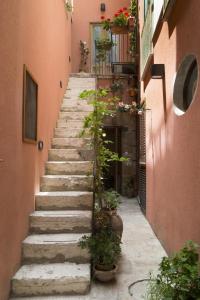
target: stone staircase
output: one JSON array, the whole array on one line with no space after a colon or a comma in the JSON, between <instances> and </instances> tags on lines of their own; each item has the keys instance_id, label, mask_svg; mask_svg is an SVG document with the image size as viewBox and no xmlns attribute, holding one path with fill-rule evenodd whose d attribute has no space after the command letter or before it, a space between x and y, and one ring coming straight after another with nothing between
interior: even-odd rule
<instances>
[{"instance_id":1,"label":"stone staircase","mask_svg":"<svg viewBox=\"0 0 200 300\"><path fill-rule=\"evenodd\" d=\"M30 215L30 235L22 242L22 266L12 279L11 295L16 298L24 297L60 295L78 294L82 295L88 292L90 284L90 258L89 253L78 246L78 243L83 234L91 234L93 199L93 172L92 151L88 144L90 138L80 138L79 134L83 125L83 119L93 108L84 100L79 100L78 95L83 89L95 89L95 78L84 78L70 77L69 84L61 108L57 125L52 143L52 149L49 150L49 158L46 164L46 170L45 175L41 178L40 191L35 197L36 205L36 211Z\"/></svg>"}]
</instances>

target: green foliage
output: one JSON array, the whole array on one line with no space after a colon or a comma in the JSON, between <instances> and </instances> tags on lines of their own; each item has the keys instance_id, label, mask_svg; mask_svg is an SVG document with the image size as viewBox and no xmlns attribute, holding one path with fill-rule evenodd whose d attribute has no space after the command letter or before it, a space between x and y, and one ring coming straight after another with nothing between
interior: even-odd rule
<instances>
[{"instance_id":1,"label":"green foliage","mask_svg":"<svg viewBox=\"0 0 200 300\"><path fill-rule=\"evenodd\" d=\"M137 1L135 0L131 0L130 11L131 16L135 17L135 22L136 26L134 26L134 28L133 32L130 33L130 43L129 52L131 56L134 56L136 54L137 48Z\"/></svg>"},{"instance_id":2,"label":"green foliage","mask_svg":"<svg viewBox=\"0 0 200 300\"><path fill-rule=\"evenodd\" d=\"M135 0L131 0L130 9L130 15L136 17L137 15L137 1Z\"/></svg>"},{"instance_id":3,"label":"green foliage","mask_svg":"<svg viewBox=\"0 0 200 300\"><path fill-rule=\"evenodd\" d=\"M110 87L111 91L114 93L118 91L122 92L123 90L123 83L120 81L115 81L115 83L114 81Z\"/></svg>"},{"instance_id":4,"label":"green foliage","mask_svg":"<svg viewBox=\"0 0 200 300\"><path fill-rule=\"evenodd\" d=\"M121 253L121 245L120 247L121 242L119 237L114 233L110 230L103 230L91 236L83 236L83 237L79 243L79 246L83 249L88 249L91 254L92 259L95 265L98 264L108 266L112 266L117 263Z\"/></svg>"},{"instance_id":5,"label":"green foliage","mask_svg":"<svg viewBox=\"0 0 200 300\"><path fill-rule=\"evenodd\" d=\"M151 278L147 293L146 300L196 300L200 299L200 284L199 267L199 263L198 246L191 241L190 241L177 253L171 257L164 257L160 265L159 272L156 278Z\"/></svg>"},{"instance_id":6,"label":"green foliage","mask_svg":"<svg viewBox=\"0 0 200 300\"><path fill-rule=\"evenodd\" d=\"M109 38L104 38L96 40L96 48L99 50L109 50L116 44Z\"/></svg>"},{"instance_id":7,"label":"green foliage","mask_svg":"<svg viewBox=\"0 0 200 300\"><path fill-rule=\"evenodd\" d=\"M128 25L128 19L130 15L128 9L125 7L120 9L114 14L114 18L111 20L112 19L107 19L103 21L102 26L103 24L103 29L108 31L109 30L111 29L112 25L119 26L119 27L123 27Z\"/></svg>"},{"instance_id":8,"label":"green foliage","mask_svg":"<svg viewBox=\"0 0 200 300\"><path fill-rule=\"evenodd\" d=\"M106 145L111 142L105 139L105 134L103 128L104 118L107 116L113 116L116 112L116 101L118 101L118 98L105 99L108 95L109 91L105 89L100 89L96 90L88 90L84 91L80 94L80 98L84 99L88 99L89 103L93 105L94 109L89 115L85 117L84 123L84 127L82 132L82 136L89 133L92 138L92 142L94 150L95 158L95 165L94 163L95 171L95 190L98 202L100 207L102 207L102 201L101 201L103 190L103 180L104 171L108 168L111 161L118 161L122 162L127 160L126 158L120 157L117 153L110 151Z\"/></svg>"},{"instance_id":9,"label":"green foliage","mask_svg":"<svg viewBox=\"0 0 200 300\"><path fill-rule=\"evenodd\" d=\"M120 201L120 195L114 190L109 190L111 191L107 191L103 193L104 207L111 210L117 209L119 205Z\"/></svg>"},{"instance_id":10,"label":"green foliage","mask_svg":"<svg viewBox=\"0 0 200 300\"><path fill-rule=\"evenodd\" d=\"M72 7L71 3L67 1L65 4L65 7L68 12L72 12L73 7Z\"/></svg>"},{"instance_id":11,"label":"green foliage","mask_svg":"<svg viewBox=\"0 0 200 300\"><path fill-rule=\"evenodd\" d=\"M128 15L127 17L124 13L120 13L118 16L113 19L113 25L120 26L118 27L123 27L128 25Z\"/></svg>"}]
</instances>

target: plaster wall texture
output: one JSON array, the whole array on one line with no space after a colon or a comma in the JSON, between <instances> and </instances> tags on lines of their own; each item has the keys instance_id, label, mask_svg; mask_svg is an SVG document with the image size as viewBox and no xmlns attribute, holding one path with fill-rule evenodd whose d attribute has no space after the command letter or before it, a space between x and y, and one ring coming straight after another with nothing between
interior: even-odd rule
<instances>
[{"instance_id":1,"label":"plaster wall texture","mask_svg":"<svg viewBox=\"0 0 200 300\"><path fill-rule=\"evenodd\" d=\"M75 73L79 71L80 57L80 40L86 41L89 48L91 51L91 23L96 23L101 22L101 16L106 16L104 17L112 19L116 11L123 7L130 7L130 0L103 0L105 1L97 0L74 0L73 2L74 6L74 10L72 20L72 72ZM103 2L106 6L106 10L103 14L100 10L100 4ZM88 62L88 66L87 66L89 73L91 66L91 55L89 55Z\"/></svg>"},{"instance_id":2,"label":"plaster wall texture","mask_svg":"<svg viewBox=\"0 0 200 300\"><path fill-rule=\"evenodd\" d=\"M170 253L178 249L188 240L193 240L200 243L200 220L199 216L200 208L200 199L199 201L200 187L199 181L200 175L200 158L199 154L200 150L199 134L200 120L200 88L198 83L193 102L186 113L181 116L175 114L173 106L173 90L176 73L181 62L187 54L195 54L199 64L200 58L200 52L199 41L200 37L199 24L199 19L200 7L196 0L186 1L177 0L168 21L160 23L154 40L153 57L154 63L158 63L165 64L165 80L146 79L150 78L148 73L143 83L142 97L145 96L148 110L146 113L146 134L147 168L147 217L156 234L164 246L168 253ZM142 32L143 17L142 2L141 0L140 13L140 32Z\"/></svg>"},{"instance_id":3,"label":"plaster wall texture","mask_svg":"<svg viewBox=\"0 0 200 300\"><path fill-rule=\"evenodd\" d=\"M43 173L44 163L47 158L47 154L57 117L61 100L64 93L70 68L68 61L70 53L70 18L66 13L63 0L45 0L41 1L29 0L0 0L0 68L1 72L0 79L0 190L0 299L4 300L8 298L10 279L19 266L21 253L21 242L27 234L29 213L34 210L34 195L39 187L39 178ZM44 150L39 152L36 145L22 142L23 68L24 63L36 80L38 84L38 140L44 140ZM59 87L62 80L63 88Z\"/></svg>"}]
</instances>

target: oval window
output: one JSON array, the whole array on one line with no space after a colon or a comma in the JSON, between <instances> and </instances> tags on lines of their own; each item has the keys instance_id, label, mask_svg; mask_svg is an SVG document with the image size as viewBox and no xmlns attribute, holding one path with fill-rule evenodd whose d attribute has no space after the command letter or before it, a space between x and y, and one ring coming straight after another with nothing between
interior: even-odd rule
<instances>
[{"instance_id":1,"label":"oval window","mask_svg":"<svg viewBox=\"0 0 200 300\"><path fill-rule=\"evenodd\" d=\"M178 69L174 87L174 92L173 97L175 112L179 115L181 115L185 113L190 106L194 98L194 95L197 87L198 73L198 65L196 57L193 55L187 55L182 62Z\"/></svg>"}]
</instances>

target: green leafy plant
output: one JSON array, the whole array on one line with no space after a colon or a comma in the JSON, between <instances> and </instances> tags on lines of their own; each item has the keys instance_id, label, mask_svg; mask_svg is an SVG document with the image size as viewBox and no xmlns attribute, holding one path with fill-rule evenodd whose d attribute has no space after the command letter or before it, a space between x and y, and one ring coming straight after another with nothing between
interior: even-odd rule
<instances>
[{"instance_id":1,"label":"green leafy plant","mask_svg":"<svg viewBox=\"0 0 200 300\"><path fill-rule=\"evenodd\" d=\"M79 245L82 249L88 249L91 255L94 264L97 265L107 266L109 268L107 269L112 269L117 262L120 256L121 252L121 242L119 237L114 233L110 230L103 230L91 236L86 236L86 235L80 240Z\"/></svg>"},{"instance_id":2,"label":"green leafy plant","mask_svg":"<svg viewBox=\"0 0 200 300\"><path fill-rule=\"evenodd\" d=\"M128 19L130 15L127 8L125 7L120 9L114 14L114 16L112 20L108 18L109 19L105 19L104 16L101 17L102 21L103 29L108 31L109 30L110 30L113 25L116 26L123 27L128 25Z\"/></svg>"},{"instance_id":3,"label":"green leafy plant","mask_svg":"<svg viewBox=\"0 0 200 300\"><path fill-rule=\"evenodd\" d=\"M110 87L110 90L114 93L119 92L117 91L122 92L123 90L123 83L120 81L116 81L112 83Z\"/></svg>"},{"instance_id":4,"label":"green leafy plant","mask_svg":"<svg viewBox=\"0 0 200 300\"><path fill-rule=\"evenodd\" d=\"M107 116L114 116L116 113L116 103L119 99L114 97L107 99L109 91L105 89L99 89L97 90L88 90L84 91L80 94L80 98L84 99L88 99L89 103L93 105L94 109L89 115L85 117L83 130L81 133L82 136L89 133L92 138L92 144L94 151L94 158L95 156L94 167L95 179L94 184L95 194L100 207L102 207L103 180L104 172L109 166L111 161L118 161L122 162L127 160L127 158L119 157L119 155L113 151L109 150L107 146L110 141L105 139L106 135L103 130L104 118Z\"/></svg>"},{"instance_id":5,"label":"green leafy plant","mask_svg":"<svg viewBox=\"0 0 200 300\"><path fill-rule=\"evenodd\" d=\"M72 6L70 2L68 0L65 4L65 7L68 12L72 12L73 7Z\"/></svg>"},{"instance_id":6,"label":"green leafy plant","mask_svg":"<svg viewBox=\"0 0 200 300\"><path fill-rule=\"evenodd\" d=\"M113 47L112 46L116 45L111 39L107 38L104 38L96 40L96 48L99 50L109 50Z\"/></svg>"},{"instance_id":7,"label":"green leafy plant","mask_svg":"<svg viewBox=\"0 0 200 300\"><path fill-rule=\"evenodd\" d=\"M145 109L146 105L145 100L143 101L139 102L141 103L137 103L134 101L133 100L132 104L127 104L123 102L122 101L117 104L117 111L122 112L124 112L135 113L139 115L143 114L143 112L144 112L146 108Z\"/></svg>"},{"instance_id":8,"label":"green leafy plant","mask_svg":"<svg viewBox=\"0 0 200 300\"><path fill-rule=\"evenodd\" d=\"M115 190L111 190L109 191L105 191L103 194L103 199L104 205L103 203L104 208L111 210L113 210L117 209L120 203L120 196Z\"/></svg>"},{"instance_id":9,"label":"green leafy plant","mask_svg":"<svg viewBox=\"0 0 200 300\"><path fill-rule=\"evenodd\" d=\"M130 11L130 15L135 18L135 24L136 26L134 26L133 32L130 33L130 41L129 52L132 57L136 54L137 50L137 3L136 0L131 0Z\"/></svg>"},{"instance_id":10,"label":"green leafy plant","mask_svg":"<svg viewBox=\"0 0 200 300\"><path fill-rule=\"evenodd\" d=\"M200 299L200 284L199 267L199 263L198 246L190 240L180 251L173 256L168 258L167 256L163 258L159 268L159 273L156 278L151 277L149 286L147 291L146 300L162 300L166 299L171 300L196 300Z\"/></svg>"}]
</instances>

